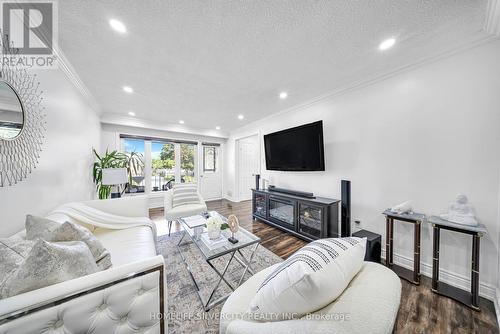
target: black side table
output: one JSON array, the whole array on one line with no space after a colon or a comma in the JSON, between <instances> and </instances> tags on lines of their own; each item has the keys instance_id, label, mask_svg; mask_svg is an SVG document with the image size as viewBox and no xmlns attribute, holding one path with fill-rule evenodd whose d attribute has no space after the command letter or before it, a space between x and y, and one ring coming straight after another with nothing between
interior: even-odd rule
<instances>
[{"instance_id":1,"label":"black side table","mask_svg":"<svg viewBox=\"0 0 500 334\"><path fill-rule=\"evenodd\" d=\"M414 284L419 285L420 283L420 254L421 224L425 219L426 215L417 213L399 214L394 213L388 209L382 213L386 216L386 266L390 268L400 277ZM393 263L393 249L394 227L394 221L406 222L414 224L414 266L413 271Z\"/></svg>"},{"instance_id":2,"label":"black side table","mask_svg":"<svg viewBox=\"0 0 500 334\"><path fill-rule=\"evenodd\" d=\"M482 224L475 226L470 226L453 223L435 216L431 216L428 221L433 226L433 257L432 280L432 291L438 294L446 296L455 300L475 310L479 310L479 271L480 249L480 238L487 233L486 227ZM471 275L471 291L469 292L439 281L439 261L440 231L441 229L467 234L472 236L472 252Z\"/></svg>"}]
</instances>

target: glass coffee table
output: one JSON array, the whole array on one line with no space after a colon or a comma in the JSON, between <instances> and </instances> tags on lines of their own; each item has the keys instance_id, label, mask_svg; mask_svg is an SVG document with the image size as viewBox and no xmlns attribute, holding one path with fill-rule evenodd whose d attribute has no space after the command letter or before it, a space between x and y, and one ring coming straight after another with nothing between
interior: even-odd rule
<instances>
[{"instance_id":1,"label":"glass coffee table","mask_svg":"<svg viewBox=\"0 0 500 334\"><path fill-rule=\"evenodd\" d=\"M260 238L240 227L239 231L233 235L239 241L235 244L231 243L227 240L215 248L208 247L202 237L195 234L195 228L192 228L182 219L177 220L183 229L183 234L177 245L178 250L195 286L200 301L205 311L208 311L215 306L225 301L230 295L230 293L212 301L213 297L223 280L233 292L238 287L239 287L247 273L254 274L251 264L256 251L261 241ZM199 286L188 263L187 262L181 247L191 243L198 248L200 255L218 276L219 278L210 293L208 300L204 303ZM236 286L234 286L225 278L228 268L234 258L244 269L242 274ZM231 254L221 271L214 266L213 261L227 254ZM232 235L228 228L220 232L226 239ZM241 250L250 246L250 256L245 257ZM219 214L222 219L226 221L226 218ZM207 234L206 230L201 234ZM190 240L184 241L186 237Z\"/></svg>"}]
</instances>

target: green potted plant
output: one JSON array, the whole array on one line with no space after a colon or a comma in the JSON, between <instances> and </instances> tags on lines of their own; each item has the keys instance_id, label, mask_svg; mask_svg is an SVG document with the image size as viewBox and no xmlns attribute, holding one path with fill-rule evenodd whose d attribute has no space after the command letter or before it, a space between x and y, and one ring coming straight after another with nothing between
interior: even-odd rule
<instances>
[{"instance_id":1,"label":"green potted plant","mask_svg":"<svg viewBox=\"0 0 500 334\"><path fill-rule=\"evenodd\" d=\"M112 187L108 185L102 185L102 173L103 169L110 168L128 168L128 159L127 155L119 152L115 150L111 152L106 150L105 154L101 156L93 149L94 154L97 160L93 165L93 180L96 185L96 189L98 194L99 199L106 199L110 196Z\"/></svg>"}]
</instances>

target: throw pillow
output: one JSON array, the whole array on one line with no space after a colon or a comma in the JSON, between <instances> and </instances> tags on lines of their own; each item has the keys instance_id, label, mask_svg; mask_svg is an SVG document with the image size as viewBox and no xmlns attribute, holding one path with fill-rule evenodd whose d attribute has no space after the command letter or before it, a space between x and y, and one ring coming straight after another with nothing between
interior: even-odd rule
<instances>
[{"instance_id":1,"label":"throw pillow","mask_svg":"<svg viewBox=\"0 0 500 334\"><path fill-rule=\"evenodd\" d=\"M335 238L315 240L295 253L280 265L264 280L250 304L250 312L258 313L260 318L272 321L278 321L293 317L299 317L322 308L334 301L337 297L341 295L352 279L359 271L363 264L365 254L366 238L359 238L350 237L346 238Z\"/></svg>"},{"instance_id":2,"label":"throw pillow","mask_svg":"<svg viewBox=\"0 0 500 334\"><path fill-rule=\"evenodd\" d=\"M46 218L31 215L27 215L25 223L26 233L26 240L34 240L38 238L50 241L50 239L53 234L54 230L58 228L61 224Z\"/></svg>"},{"instance_id":3,"label":"throw pillow","mask_svg":"<svg viewBox=\"0 0 500 334\"><path fill-rule=\"evenodd\" d=\"M85 227L69 222L65 222L52 232L53 234L49 241L59 242L62 241L83 241L87 245L93 256L99 268L103 270L111 267L111 255L98 239Z\"/></svg>"},{"instance_id":4,"label":"throw pillow","mask_svg":"<svg viewBox=\"0 0 500 334\"><path fill-rule=\"evenodd\" d=\"M182 183L180 184L175 184L173 187L173 201L172 206L174 207L182 205L191 204L200 204L200 200L198 196L197 185L196 183Z\"/></svg>"},{"instance_id":5,"label":"throw pillow","mask_svg":"<svg viewBox=\"0 0 500 334\"><path fill-rule=\"evenodd\" d=\"M38 238L51 242L68 241L82 241L86 243L92 254L100 270L107 269L112 266L110 254L102 244L87 228L71 222L66 222L62 224L49 219L28 215L26 218L26 238L32 240Z\"/></svg>"},{"instance_id":6,"label":"throw pillow","mask_svg":"<svg viewBox=\"0 0 500 334\"><path fill-rule=\"evenodd\" d=\"M22 263L34 245L35 241L27 240L21 238L16 236L13 236L9 238L0 238L0 284L4 280L8 273L9 273Z\"/></svg>"},{"instance_id":7,"label":"throw pillow","mask_svg":"<svg viewBox=\"0 0 500 334\"><path fill-rule=\"evenodd\" d=\"M80 241L53 243L38 239L29 253L21 265L8 274L6 278L2 283L0 287L0 298L5 298L29 291L45 287L54 284L94 273L99 270L89 249L85 243Z\"/></svg>"}]
</instances>

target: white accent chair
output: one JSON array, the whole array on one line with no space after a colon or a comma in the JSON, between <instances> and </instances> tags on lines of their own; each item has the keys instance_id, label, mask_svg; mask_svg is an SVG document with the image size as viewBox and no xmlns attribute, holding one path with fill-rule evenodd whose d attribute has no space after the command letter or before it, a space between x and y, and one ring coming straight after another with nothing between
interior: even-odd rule
<instances>
[{"instance_id":1,"label":"white accent chair","mask_svg":"<svg viewBox=\"0 0 500 334\"><path fill-rule=\"evenodd\" d=\"M169 234L170 235L172 223L176 220L182 218L191 216L207 212L207 207L203 198L198 192L199 204L190 204L180 205L173 208L173 189L169 189L165 194L164 208L166 221L168 222Z\"/></svg>"},{"instance_id":2,"label":"white accent chair","mask_svg":"<svg viewBox=\"0 0 500 334\"><path fill-rule=\"evenodd\" d=\"M340 296L329 305L311 314L309 320L305 317L293 320L266 322L255 321L248 317L248 313L250 303L264 279L272 272L276 265L265 269L250 278L230 295L223 307L220 316L220 334L249 334L253 333L266 334L297 334L314 333L359 334L370 333L387 334L392 333L399 308L401 295L401 282L399 278L393 271L382 265L371 262L365 262L363 267Z\"/></svg>"},{"instance_id":3,"label":"white accent chair","mask_svg":"<svg viewBox=\"0 0 500 334\"><path fill-rule=\"evenodd\" d=\"M136 333L167 333L167 321L159 315L167 310L166 276L163 255L157 255L155 239L157 233L147 226L140 226L128 228L120 228L118 222L116 229L104 229L82 224L91 230L107 249L110 253L113 266L109 269L0 300L0 334L35 333ZM148 196L135 196L117 199L89 201L83 203L96 209L120 216L137 217L148 217ZM64 214L53 214L47 218L61 223L68 221L79 223ZM24 230L16 234L24 238Z\"/></svg>"}]
</instances>

